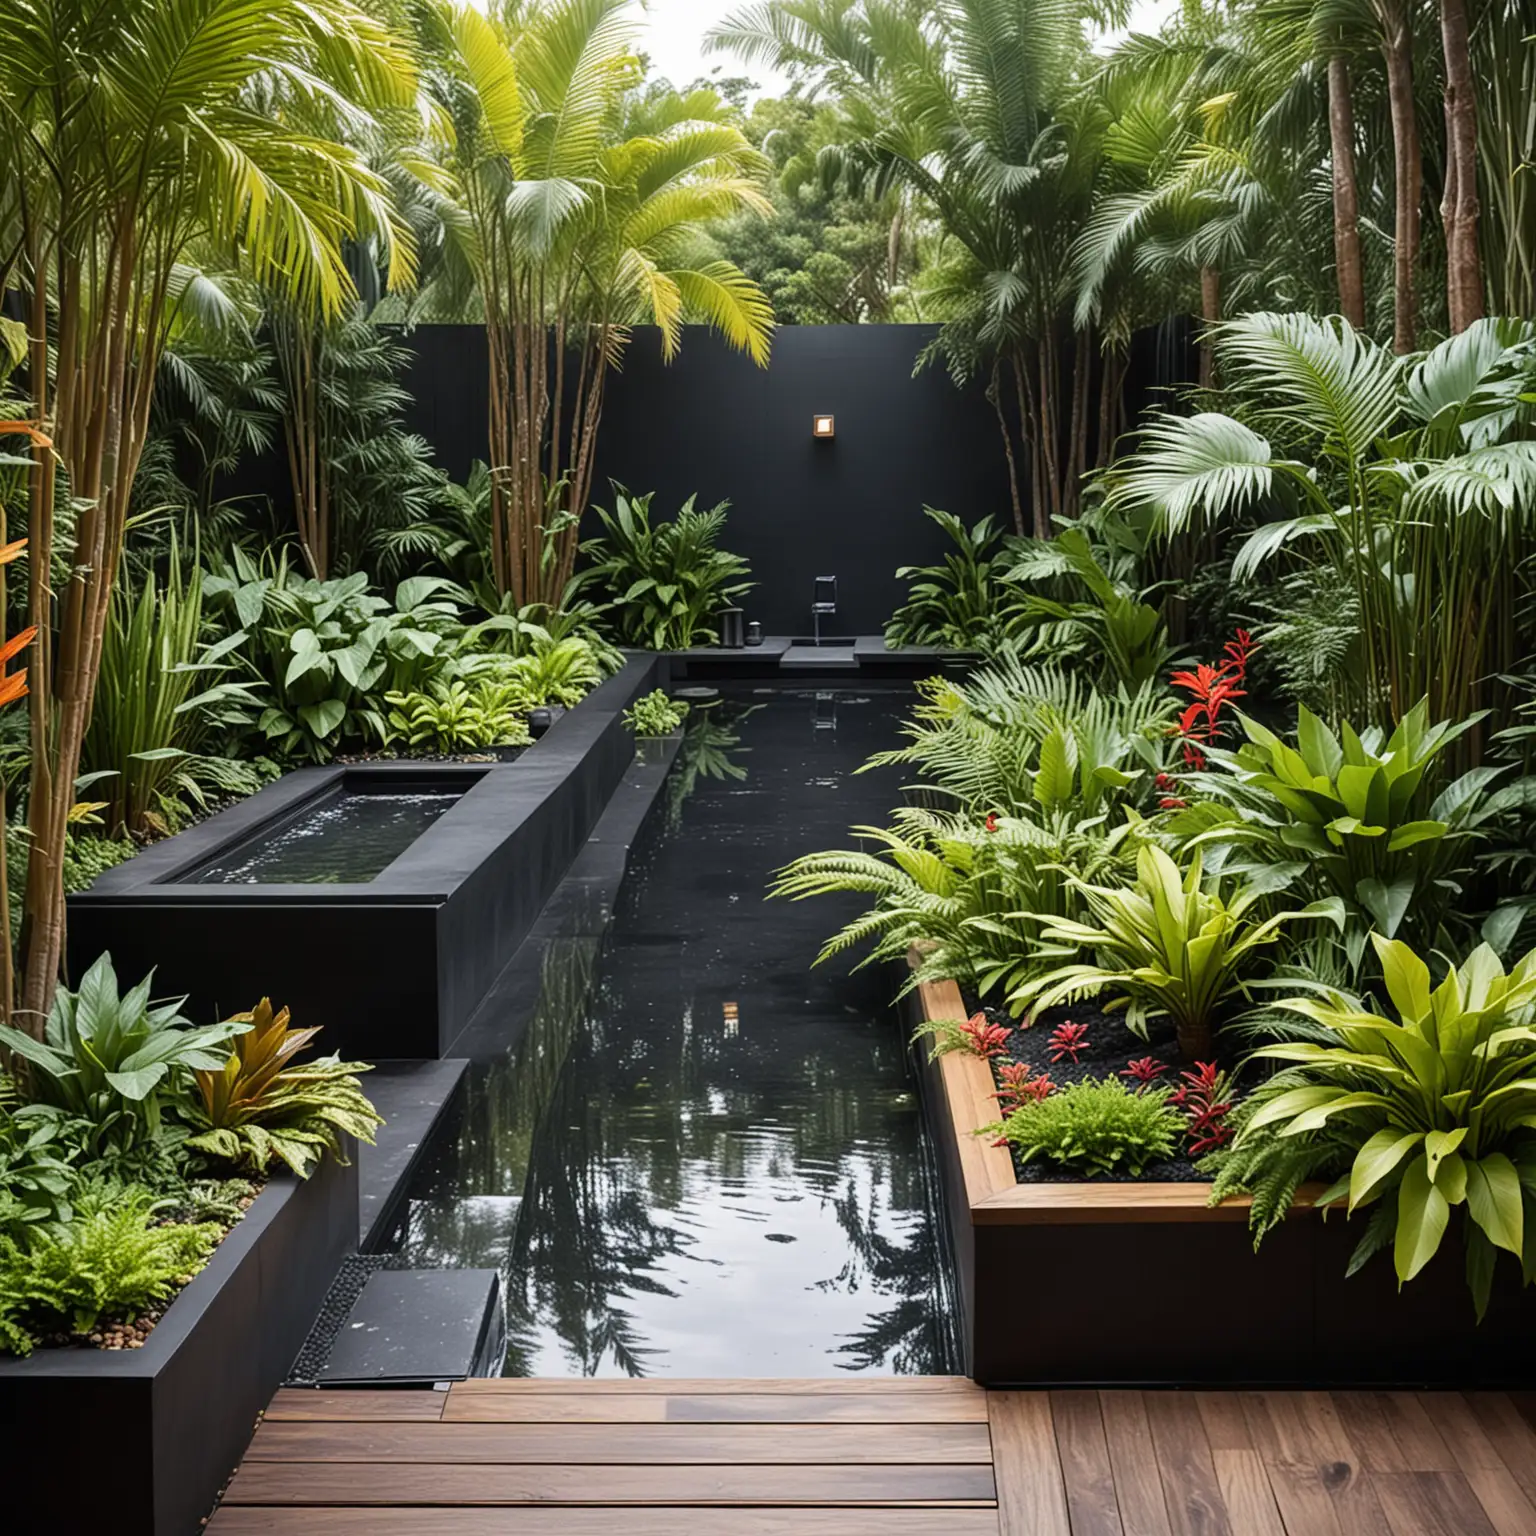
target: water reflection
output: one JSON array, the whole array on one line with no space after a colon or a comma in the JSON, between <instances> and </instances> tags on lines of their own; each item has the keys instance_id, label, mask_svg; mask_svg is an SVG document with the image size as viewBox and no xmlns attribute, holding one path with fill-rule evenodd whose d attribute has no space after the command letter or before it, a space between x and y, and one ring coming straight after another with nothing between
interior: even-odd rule
<instances>
[{"instance_id":1,"label":"water reflection","mask_svg":"<svg viewBox=\"0 0 1536 1536\"><path fill-rule=\"evenodd\" d=\"M404 1263L498 1265L508 1281L509 1374L741 1376L951 1369L951 1324L918 1104L898 1029L885 1011L881 978L806 970L834 914L830 904L762 904L770 869L880 813L892 791L874 775L848 778L869 752L892 741L901 696L840 694L835 732L825 729L826 699L777 695L731 702L710 713L709 751L730 752L720 733L738 734L751 776L698 769L634 859L601 957L590 939L551 944L544 957L540 1003L525 1035L505 1059L476 1067L459 1115L411 1189L405 1228L395 1239Z\"/></svg>"}]
</instances>

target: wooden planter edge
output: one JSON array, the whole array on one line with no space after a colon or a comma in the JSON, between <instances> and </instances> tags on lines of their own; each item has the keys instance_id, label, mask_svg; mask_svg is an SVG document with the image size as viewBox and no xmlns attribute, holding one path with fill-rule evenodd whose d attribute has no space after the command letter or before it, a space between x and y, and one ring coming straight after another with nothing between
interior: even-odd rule
<instances>
[{"instance_id":1,"label":"wooden planter edge","mask_svg":"<svg viewBox=\"0 0 1536 1536\"><path fill-rule=\"evenodd\" d=\"M969 1134L1000 1119L990 1063L967 1050L950 1050L941 1055L935 1064L956 1141L971 1222L976 1226L1117 1224L1191 1222L1246 1222L1251 1201L1247 1196L1230 1196L1215 1206L1209 1205L1210 1185L1203 1182L1019 1183L1010 1151L985 1135ZM967 1012L958 986L952 979L922 983L917 987L918 1011L924 1023L964 1020Z\"/></svg>"}]
</instances>

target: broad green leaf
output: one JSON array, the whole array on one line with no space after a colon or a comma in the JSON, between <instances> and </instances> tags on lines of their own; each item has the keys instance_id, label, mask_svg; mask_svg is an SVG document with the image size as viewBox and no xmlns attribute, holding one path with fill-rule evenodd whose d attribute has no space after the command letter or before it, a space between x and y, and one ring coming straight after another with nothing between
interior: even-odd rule
<instances>
[{"instance_id":1,"label":"broad green leaf","mask_svg":"<svg viewBox=\"0 0 1536 1536\"><path fill-rule=\"evenodd\" d=\"M1423 1142L1423 1134L1418 1132L1402 1132L1394 1128L1385 1128L1372 1135L1360 1149L1351 1168L1349 1188L1349 1208L1352 1212L1356 1207L1372 1198L1410 1152Z\"/></svg>"},{"instance_id":2,"label":"broad green leaf","mask_svg":"<svg viewBox=\"0 0 1536 1536\"><path fill-rule=\"evenodd\" d=\"M1417 1020L1429 1012L1431 995L1430 974L1427 964L1405 943L1372 934L1372 941L1383 969L1384 981L1390 998L1399 1015L1406 1020Z\"/></svg>"},{"instance_id":3,"label":"broad green leaf","mask_svg":"<svg viewBox=\"0 0 1536 1536\"><path fill-rule=\"evenodd\" d=\"M1513 1164L1503 1153L1493 1152L1467 1165L1466 1198L1470 1217L1495 1246L1520 1256L1523 1249L1523 1204L1519 1177Z\"/></svg>"},{"instance_id":4,"label":"broad green leaf","mask_svg":"<svg viewBox=\"0 0 1536 1536\"><path fill-rule=\"evenodd\" d=\"M1372 878L1360 881L1356 887L1357 899L1375 921L1383 934L1389 938L1394 937L1408 911L1414 892L1414 880L1410 877L1400 877L1394 881L1386 882Z\"/></svg>"},{"instance_id":5,"label":"broad green leaf","mask_svg":"<svg viewBox=\"0 0 1536 1536\"><path fill-rule=\"evenodd\" d=\"M1420 1156L1410 1164L1398 1189L1398 1216L1394 1247L1394 1265L1400 1285L1412 1280L1437 1252L1449 1220L1450 1207L1445 1197L1429 1179L1424 1158Z\"/></svg>"}]
</instances>

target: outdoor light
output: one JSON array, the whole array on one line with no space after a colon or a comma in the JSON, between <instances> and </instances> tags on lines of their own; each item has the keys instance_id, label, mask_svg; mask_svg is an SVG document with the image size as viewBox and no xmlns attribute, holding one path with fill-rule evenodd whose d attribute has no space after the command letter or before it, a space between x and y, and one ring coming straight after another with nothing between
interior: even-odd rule
<instances>
[{"instance_id":1,"label":"outdoor light","mask_svg":"<svg viewBox=\"0 0 1536 1536\"><path fill-rule=\"evenodd\" d=\"M818 414L813 417L813 436L819 438L833 438L835 434L834 427L834 417L830 414Z\"/></svg>"}]
</instances>

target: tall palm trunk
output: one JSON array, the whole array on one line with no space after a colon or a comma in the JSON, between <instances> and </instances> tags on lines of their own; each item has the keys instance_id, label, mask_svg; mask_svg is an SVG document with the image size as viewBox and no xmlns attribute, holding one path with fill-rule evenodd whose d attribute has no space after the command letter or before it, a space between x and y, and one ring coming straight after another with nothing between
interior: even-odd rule
<instances>
[{"instance_id":1,"label":"tall palm trunk","mask_svg":"<svg viewBox=\"0 0 1536 1536\"><path fill-rule=\"evenodd\" d=\"M1207 265L1200 270L1202 332L1199 345L1199 386L1208 390L1215 386L1215 357L1211 329L1222 319L1221 298L1221 273L1214 267Z\"/></svg>"},{"instance_id":2,"label":"tall palm trunk","mask_svg":"<svg viewBox=\"0 0 1536 1536\"><path fill-rule=\"evenodd\" d=\"M1359 228L1359 200L1354 149L1355 123L1348 61L1341 53L1335 53L1328 59L1328 88L1336 271L1341 314L1358 330L1366 328L1365 294Z\"/></svg>"},{"instance_id":3,"label":"tall palm trunk","mask_svg":"<svg viewBox=\"0 0 1536 1536\"><path fill-rule=\"evenodd\" d=\"M1442 205L1447 251L1447 290L1449 323L1452 334L1463 331L1484 314L1484 292L1478 233L1480 211L1477 182L1477 118L1470 50L1469 25L1465 0L1440 0L1442 43L1446 73L1444 104L1447 137L1445 190Z\"/></svg>"},{"instance_id":4,"label":"tall palm trunk","mask_svg":"<svg viewBox=\"0 0 1536 1536\"><path fill-rule=\"evenodd\" d=\"M1401 355L1416 347L1418 330L1417 275L1420 243L1423 173L1413 85L1413 40L1406 0L1378 0L1394 151L1394 349Z\"/></svg>"}]
</instances>

